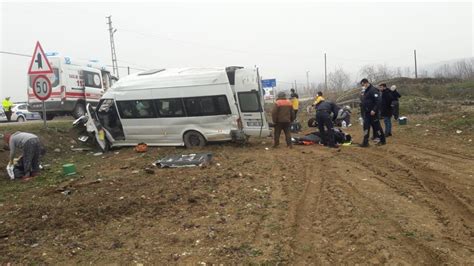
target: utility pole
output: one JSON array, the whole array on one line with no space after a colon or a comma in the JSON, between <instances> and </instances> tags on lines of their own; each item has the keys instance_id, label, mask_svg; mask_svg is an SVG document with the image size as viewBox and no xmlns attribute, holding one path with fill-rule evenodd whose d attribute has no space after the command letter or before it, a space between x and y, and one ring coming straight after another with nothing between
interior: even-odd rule
<instances>
[{"instance_id":1,"label":"utility pole","mask_svg":"<svg viewBox=\"0 0 474 266\"><path fill-rule=\"evenodd\" d=\"M112 63L113 72L116 77L119 78L119 72L118 67L116 54L115 47L114 38L114 34L117 30L112 27L112 24L111 15L107 17L106 17L108 21L107 23L109 26L110 42L111 47Z\"/></svg>"},{"instance_id":2,"label":"utility pole","mask_svg":"<svg viewBox=\"0 0 474 266\"><path fill-rule=\"evenodd\" d=\"M324 63L325 73L324 71L325 75L325 90L329 89L328 88L327 85L327 62L326 53L324 53Z\"/></svg>"},{"instance_id":3,"label":"utility pole","mask_svg":"<svg viewBox=\"0 0 474 266\"><path fill-rule=\"evenodd\" d=\"M294 84L294 88L296 92L297 90L297 83L295 79Z\"/></svg>"},{"instance_id":4,"label":"utility pole","mask_svg":"<svg viewBox=\"0 0 474 266\"><path fill-rule=\"evenodd\" d=\"M416 48L414 51L414 56L415 70L415 78L418 78L417 71L417 63Z\"/></svg>"},{"instance_id":5,"label":"utility pole","mask_svg":"<svg viewBox=\"0 0 474 266\"><path fill-rule=\"evenodd\" d=\"M309 71L306 71L307 85L307 87L306 91L309 91Z\"/></svg>"},{"instance_id":6,"label":"utility pole","mask_svg":"<svg viewBox=\"0 0 474 266\"><path fill-rule=\"evenodd\" d=\"M128 75L130 75L130 67L129 66L127 67Z\"/></svg>"}]
</instances>

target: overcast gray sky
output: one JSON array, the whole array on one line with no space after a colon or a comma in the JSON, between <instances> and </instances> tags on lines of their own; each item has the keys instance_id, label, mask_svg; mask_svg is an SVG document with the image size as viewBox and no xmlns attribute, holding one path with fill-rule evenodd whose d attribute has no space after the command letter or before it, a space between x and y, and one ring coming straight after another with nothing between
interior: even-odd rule
<instances>
[{"instance_id":1,"label":"overcast gray sky","mask_svg":"<svg viewBox=\"0 0 474 266\"><path fill-rule=\"evenodd\" d=\"M195 66L224 66L228 65L259 66L264 77L275 77L280 85L297 80L303 84L306 80L306 70L310 71L310 82L321 82L324 78L323 53L328 53L328 72L339 66L350 72L353 80L361 79L356 73L363 64L386 64L393 67L404 67L413 65L413 49L417 49L420 64L424 65L446 60L473 56L473 2L393 3L355 2L314 3L291 1L277 3L237 1L189 1L149 3L124 2L118 3L57 3L44 3L4 2L0 4L0 34L1 38L0 51L32 54L35 43L38 39L46 51L56 51L74 58L97 59L110 65L110 45L105 16L112 15L113 24L118 30L115 36L119 66L127 66L147 68ZM26 100L26 78L29 58L0 54L0 98L10 94L14 101Z\"/></svg>"}]
</instances>

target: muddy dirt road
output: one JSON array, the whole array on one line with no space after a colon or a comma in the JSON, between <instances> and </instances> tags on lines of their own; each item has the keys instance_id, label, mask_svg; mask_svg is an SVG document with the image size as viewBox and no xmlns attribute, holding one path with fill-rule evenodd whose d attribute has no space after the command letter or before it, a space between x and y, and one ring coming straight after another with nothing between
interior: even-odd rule
<instances>
[{"instance_id":1,"label":"muddy dirt road","mask_svg":"<svg viewBox=\"0 0 474 266\"><path fill-rule=\"evenodd\" d=\"M100 157L68 152L55 162L76 161L81 177L41 185L27 184L27 189L5 195L0 206L0 262L47 263L170 263L174 264L266 262L292 264L371 264L388 263L436 265L443 264L467 265L474 263L474 146L458 138L447 141L444 135L423 135L424 129L412 126L396 129L387 146L367 148L343 147L338 150L315 146L298 146L291 150L284 148L265 150L271 146L270 140L255 140L245 148L228 145L214 145L205 149L214 153L214 163L206 168L154 169L153 175L142 170L158 157L186 150L172 148L153 148L145 155L136 154L130 149L120 149ZM359 125L348 131L360 140ZM1 153L1 160L5 161L5 153ZM51 170L48 175L58 175Z\"/></svg>"}]
</instances>

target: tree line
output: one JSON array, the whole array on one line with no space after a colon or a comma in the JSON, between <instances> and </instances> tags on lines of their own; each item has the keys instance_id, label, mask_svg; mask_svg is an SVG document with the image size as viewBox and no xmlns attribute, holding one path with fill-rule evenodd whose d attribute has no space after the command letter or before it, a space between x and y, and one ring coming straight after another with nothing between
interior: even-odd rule
<instances>
[{"instance_id":1,"label":"tree line","mask_svg":"<svg viewBox=\"0 0 474 266\"><path fill-rule=\"evenodd\" d=\"M474 58L468 58L450 63L446 63L431 69L418 69L418 78L425 78L429 77L436 78L452 78L464 80L474 80ZM368 64L361 67L358 73L358 77L363 77L367 78L374 83L390 79L402 77L414 77L414 69L407 67L403 68L399 67L395 68L390 67L385 64L372 65ZM337 67L327 75L327 90L336 91L343 91L357 86L358 82L352 79L350 73L346 71L341 67ZM315 95L317 91L321 91L326 90L324 82L317 84L311 84L309 91L310 95Z\"/></svg>"}]
</instances>

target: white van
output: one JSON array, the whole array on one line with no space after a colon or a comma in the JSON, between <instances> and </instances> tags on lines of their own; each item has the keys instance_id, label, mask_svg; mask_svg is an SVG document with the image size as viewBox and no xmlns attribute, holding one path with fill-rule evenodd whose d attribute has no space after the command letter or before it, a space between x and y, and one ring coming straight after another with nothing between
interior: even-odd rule
<instances>
[{"instance_id":1,"label":"white van","mask_svg":"<svg viewBox=\"0 0 474 266\"><path fill-rule=\"evenodd\" d=\"M48 54L47 56L54 73L49 75L52 85L52 90L51 97L45 101L48 121L57 115L72 115L77 118L85 114L87 104L97 105L104 92L111 86L115 79L106 68L105 65L100 64L96 61L75 60L69 57L61 56L54 54ZM33 112L39 112L42 116L42 102L35 97L32 87L32 82L35 76L29 76L28 81L28 109Z\"/></svg>"},{"instance_id":2,"label":"white van","mask_svg":"<svg viewBox=\"0 0 474 266\"><path fill-rule=\"evenodd\" d=\"M260 80L256 69L247 69L240 67L229 67L225 68L189 68L152 70L130 75L115 83L113 87L105 93L96 108L88 106L86 120L87 131L94 134L101 148L105 150L111 146L130 146L143 142L153 146L203 146L208 142L219 141L242 140L252 136L270 136L270 131L264 114L262 93L260 87Z\"/></svg>"}]
</instances>

